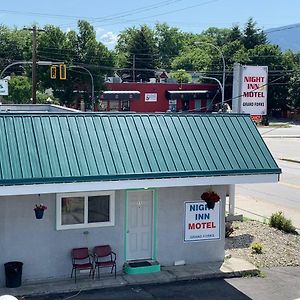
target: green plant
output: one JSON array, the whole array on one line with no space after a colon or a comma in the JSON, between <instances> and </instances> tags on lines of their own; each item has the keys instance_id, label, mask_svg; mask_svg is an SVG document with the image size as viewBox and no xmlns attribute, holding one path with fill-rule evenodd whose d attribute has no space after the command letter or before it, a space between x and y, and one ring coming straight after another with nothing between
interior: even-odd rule
<instances>
[{"instance_id":1,"label":"green plant","mask_svg":"<svg viewBox=\"0 0 300 300\"><path fill-rule=\"evenodd\" d=\"M292 224L291 220L290 219L286 219L284 215L280 210L279 212L273 213L270 218L269 224L270 226L278 229L283 231L287 233L296 233L296 229Z\"/></svg>"},{"instance_id":2,"label":"green plant","mask_svg":"<svg viewBox=\"0 0 300 300\"><path fill-rule=\"evenodd\" d=\"M251 245L251 249L254 250L252 251L258 254L261 254L262 253L263 245L261 243L257 242L253 242Z\"/></svg>"},{"instance_id":3,"label":"green plant","mask_svg":"<svg viewBox=\"0 0 300 300\"><path fill-rule=\"evenodd\" d=\"M273 213L270 218L269 225L272 227L276 228L280 230L282 230L282 226L284 219L283 213L280 210L279 212Z\"/></svg>"},{"instance_id":4,"label":"green plant","mask_svg":"<svg viewBox=\"0 0 300 300\"><path fill-rule=\"evenodd\" d=\"M261 278L266 278L266 273L261 271L258 271L258 272L257 276Z\"/></svg>"},{"instance_id":5,"label":"green plant","mask_svg":"<svg viewBox=\"0 0 300 300\"><path fill-rule=\"evenodd\" d=\"M287 233L294 233L296 232L296 228L292 225L292 221L289 219L288 219L284 221L282 225L282 230Z\"/></svg>"}]
</instances>

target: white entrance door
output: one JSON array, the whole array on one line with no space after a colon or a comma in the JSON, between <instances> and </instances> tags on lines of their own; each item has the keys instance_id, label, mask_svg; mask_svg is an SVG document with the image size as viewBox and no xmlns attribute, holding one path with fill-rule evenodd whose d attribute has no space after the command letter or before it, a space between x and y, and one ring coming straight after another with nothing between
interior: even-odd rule
<instances>
[{"instance_id":1,"label":"white entrance door","mask_svg":"<svg viewBox=\"0 0 300 300\"><path fill-rule=\"evenodd\" d=\"M144 191L132 191L128 192L128 208L127 231L127 246L127 260L150 259L152 258L153 232L153 191L146 190Z\"/></svg>"}]
</instances>

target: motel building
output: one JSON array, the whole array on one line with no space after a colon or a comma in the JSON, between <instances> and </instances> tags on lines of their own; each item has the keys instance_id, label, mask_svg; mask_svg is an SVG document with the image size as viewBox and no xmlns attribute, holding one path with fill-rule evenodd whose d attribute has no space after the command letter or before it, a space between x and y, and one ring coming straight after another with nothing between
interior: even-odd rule
<instances>
[{"instance_id":1,"label":"motel building","mask_svg":"<svg viewBox=\"0 0 300 300\"><path fill-rule=\"evenodd\" d=\"M147 272L159 272L162 267L182 263L189 265L205 262L223 262L225 241L225 199L229 185L254 183L278 182L281 172L248 114L236 114L82 113L21 113L1 112L0 120L0 285L5 286L4 263L18 261L23 263L22 283L32 283L44 280L70 278L72 268L71 253L72 248L88 247L91 251L97 245L110 245L116 254L117 272L132 274ZM201 197L207 191L212 191L220 198L211 209ZM41 219L35 217L34 207L41 204L47 207ZM78 272L77 282L88 274ZM100 272L110 272L108 268Z\"/></svg>"}]
</instances>

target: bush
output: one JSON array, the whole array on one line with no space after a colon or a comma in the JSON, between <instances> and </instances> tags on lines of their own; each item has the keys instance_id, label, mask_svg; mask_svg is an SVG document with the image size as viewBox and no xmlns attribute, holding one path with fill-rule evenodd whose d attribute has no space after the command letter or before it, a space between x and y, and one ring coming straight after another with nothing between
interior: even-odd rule
<instances>
[{"instance_id":1,"label":"bush","mask_svg":"<svg viewBox=\"0 0 300 300\"><path fill-rule=\"evenodd\" d=\"M296 229L292 224L291 220L287 219L289 220L285 220L282 225L282 230L287 233L296 233Z\"/></svg>"},{"instance_id":2,"label":"bush","mask_svg":"<svg viewBox=\"0 0 300 300\"><path fill-rule=\"evenodd\" d=\"M262 252L263 247L261 243L255 242L251 244L251 248L253 251L254 252L258 254L261 254Z\"/></svg>"},{"instance_id":3,"label":"bush","mask_svg":"<svg viewBox=\"0 0 300 300\"><path fill-rule=\"evenodd\" d=\"M284 219L283 213L280 210L279 212L273 213L271 216L269 223L270 226L276 228L280 230L282 230L282 227Z\"/></svg>"},{"instance_id":4,"label":"bush","mask_svg":"<svg viewBox=\"0 0 300 300\"><path fill-rule=\"evenodd\" d=\"M292 224L291 220L290 219L286 219L281 211L280 212L274 213L271 216L269 223L270 226L278 229L283 231L287 233L296 233L296 229Z\"/></svg>"}]
</instances>

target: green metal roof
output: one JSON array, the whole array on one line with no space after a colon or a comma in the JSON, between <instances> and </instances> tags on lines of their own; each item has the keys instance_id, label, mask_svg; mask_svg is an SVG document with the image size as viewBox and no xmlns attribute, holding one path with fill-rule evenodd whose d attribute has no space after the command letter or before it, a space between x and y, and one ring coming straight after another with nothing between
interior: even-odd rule
<instances>
[{"instance_id":1,"label":"green metal roof","mask_svg":"<svg viewBox=\"0 0 300 300\"><path fill-rule=\"evenodd\" d=\"M15 114L6 113L0 115L0 185L77 182L112 180L151 179L198 176L219 176L248 174L276 174L281 172L252 121L247 115L222 114L73 114Z\"/></svg>"}]
</instances>

